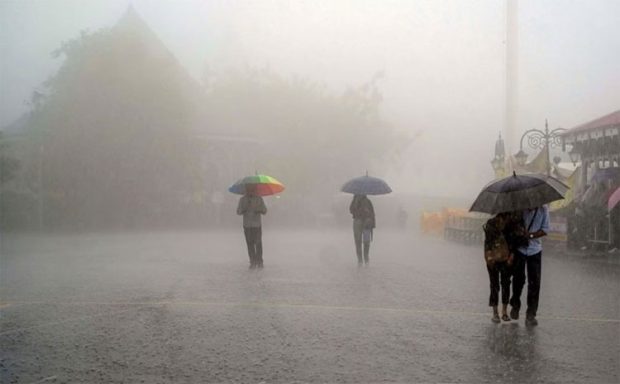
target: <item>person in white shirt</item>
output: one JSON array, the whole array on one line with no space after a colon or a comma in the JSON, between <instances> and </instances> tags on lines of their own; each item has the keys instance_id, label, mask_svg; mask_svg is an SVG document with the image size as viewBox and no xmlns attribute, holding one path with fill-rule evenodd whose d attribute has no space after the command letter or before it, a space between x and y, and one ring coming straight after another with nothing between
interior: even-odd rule
<instances>
[{"instance_id":1,"label":"person in white shirt","mask_svg":"<svg viewBox=\"0 0 620 384\"><path fill-rule=\"evenodd\" d=\"M525 235L527 238L526 244L519 246L514 253L513 280L513 286L512 297L510 301L511 307L510 315L512 319L518 319L521 305L520 297L526 280L526 270L527 272L527 285L528 289L527 296L526 325L530 326L534 326L538 324L536 317L539 302L539 298L541 278L541 267L542 245L541 237L545 236L549 233L550 219L547 205L523 211L523 223L526 230Z\"/></svg>"}]
</instances>

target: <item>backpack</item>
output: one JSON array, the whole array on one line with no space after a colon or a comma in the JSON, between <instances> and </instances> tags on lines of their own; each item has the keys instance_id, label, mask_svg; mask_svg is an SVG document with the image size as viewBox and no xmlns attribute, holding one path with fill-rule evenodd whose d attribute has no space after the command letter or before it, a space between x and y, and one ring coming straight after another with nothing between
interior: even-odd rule
<instances>
[{"instance_id":1,"label":"backpack","mask_svg":"<svg viewBox=\"0 0 620 384\"><path fill-rule=\"evenodd\" d=\"M506 239L503 232L503 228L499 228L499 219L495 217L488 220L483 227L485 236L484 243L484 257L487 264L492 265L496 263L501 263L505 262L511 265L512 261L512 256Z\"/></svg>"}]
</instances>

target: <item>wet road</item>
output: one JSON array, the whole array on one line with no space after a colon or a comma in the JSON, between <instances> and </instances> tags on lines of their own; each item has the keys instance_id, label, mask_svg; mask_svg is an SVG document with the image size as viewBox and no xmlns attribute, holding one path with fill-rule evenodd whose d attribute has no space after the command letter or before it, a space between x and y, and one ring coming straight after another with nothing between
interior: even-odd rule
<instances>
[{"instance_id":1,"label":"wet road","mask_svg":"<svg viewBox=\"0 0 620 384\"><path fill-rule=\"evenodd\" d=\"M371 250L371 267L357 269L350 231L313 232L272 231L264 229L265 270L249 272L242 232L166 233L32 237L3 237L0 264L0 383L68 382L107 383L290 382L388 382L617 383L620 379L620 267L616 264L583 261L544 254L539 326L528 330L521 321L497 325L490 322L487 277L480 250L401 232L385 233L378 231Z\"/></svg>"}]
</instances>

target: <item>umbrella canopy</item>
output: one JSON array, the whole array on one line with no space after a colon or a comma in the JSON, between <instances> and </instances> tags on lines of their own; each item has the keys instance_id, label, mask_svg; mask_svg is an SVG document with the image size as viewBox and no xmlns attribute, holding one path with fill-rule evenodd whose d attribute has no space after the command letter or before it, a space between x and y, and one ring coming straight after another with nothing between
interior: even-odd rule
<instances>
[{"instance_id":1,"label":"umbrella canopy","mask_svg":"<svg viewBox=\"0 0 620 384\"><path fill-rule=\"evenodd\" d=\"M563 199L569 188L557 179L543 175L537 174L518 175L514 174L508 177L497 180L490 183L482 190L474 202L470 210L492 214L528 209L538 207L557 200Z\"/></svg>"},{"instance_id":2,"label":"umbrella canopy","mask_svg":"<svg viewBox=\"0 0 620 384\"><path fill-rule=\"evenodd\" d=\"M378 195L387 194L392 192L392 190L384 180L366 175L359 177L350 180L342 186L341 191L344 192L359 195Z\"/></svg>"},{"instance_id":3,"label":"umbrella canopy","mask_svg":"<svg viewBox=\"0 0 620 384\"><path fill-rule=\"evenodd\" d=\"M281 192L285 189L284 185L273 177L266 175L258 174L256 175L248 176L241 179L234 183L228 190L232 193L243 195L250 188L254 189L255 194L259 196L266 196L275 194Z\"/></svg>"},{"instance_id":4,"label":"umbrella canopy","mask_svg":"<svg viewBox=\"0 0 620 384\"><path fill-rule=\"evenodd\" d=\"M616 207L620 201L620 187L619 187L612 193L608 200L608 210L610 211Z\"/></svg>"}]
</instances>

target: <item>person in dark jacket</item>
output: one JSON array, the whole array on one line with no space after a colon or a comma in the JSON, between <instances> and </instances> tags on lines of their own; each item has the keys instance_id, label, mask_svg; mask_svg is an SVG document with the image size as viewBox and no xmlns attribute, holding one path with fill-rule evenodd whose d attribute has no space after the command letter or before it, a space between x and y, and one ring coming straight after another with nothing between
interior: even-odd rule
<instances>
[{"instance_id":1,"label":"person in dark jacket","mask_svg":"<svg viewBox=\"0 0 620 384\"><path fill-rule=\"evenodd\" d=\"M517 225L518 213L511 212L509 213L500 213L490 220L484 225L485 239L485 250L499 248L503 248L503 252L506 256L506 260L495 260L486 258L487 254L485 253L486 264L490 285L489 306L493 309L492 321L496 323L503 321L510 321L507 310L508 303L509 304L513 262L515 245L512 241L514 226ZM500 289L501 286L502 315L500 320L498 309Z\"/></svg>"},{"instance_id":2,"label":"person in dark jacket","mask_svg":"<svg viewBox=\"0 0 620 384\"><path fill-rule=\"evenodd\" d=\"M350 205L349 210L353 217L353 228L356 251L359 267L364 264L368 265L369 261L369 252L370 242L372 238L372 233L375 226L375 215L373 205L366 195L354 195L353 199ZM363 255L362 252L362 243L363 245Z\"/></svg>"},{"instance_id":3,"label":"person in dark jacket","mask_svg":"<svg viewBox=\"0 0 620 384\"><path fill-rule=\"evenodd\" d=\"M237 215L243 215L243 225L250 263L250 269L263 268L263 260L261 215L267 214L267 209L262 198L256 194L255 189L251 184L246 187L246 194L240 198L237 210Z\"/></svg>"}]
</instances>

